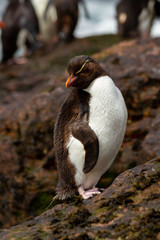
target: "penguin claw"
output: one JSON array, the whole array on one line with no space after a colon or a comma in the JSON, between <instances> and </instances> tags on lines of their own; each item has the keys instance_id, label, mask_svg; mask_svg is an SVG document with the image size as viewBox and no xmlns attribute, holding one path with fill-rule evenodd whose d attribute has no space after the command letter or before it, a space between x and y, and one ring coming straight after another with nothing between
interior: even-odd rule
<instances>
[{"instance_id":1,"label":"penguin claw","mask_svg":"<svg viewBox=\"0 0 160 240\"><path fill-rule=\"evenodd\" d=\"M92 197L96 194L100 194L101 192L97 189L99 188L93 188L85 191L81 185L78 189L79 193L82 197L84 199L88 199Z\"/></svg>"},{"instance_id":2,"label":"penguin claw","mask_svg":"<svg viewBox=\"0 0 160 240\"><path fill-rule=\"evenodd\" d=\"M97 188L93 188L86 191L87 192L99 191L99 189Z\"/></svg>"},{"instance_id":3,"label":"penguin claw","mask_svg":"<svg viewBox=\"0 0 160 240\"><path fill-rule=\"evenodd\" d=\"M92 197L96 194L100 194L102 192L96 191L92 191L92 189L88 190L90 191L83 191L85 192L80 195L84 198L82 199L88 199Z\"/></svg>"}]
</instances>

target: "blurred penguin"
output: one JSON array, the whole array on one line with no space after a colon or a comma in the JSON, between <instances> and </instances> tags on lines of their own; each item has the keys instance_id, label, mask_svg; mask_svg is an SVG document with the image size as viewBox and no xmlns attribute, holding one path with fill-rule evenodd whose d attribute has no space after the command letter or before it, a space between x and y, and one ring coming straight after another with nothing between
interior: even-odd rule
<instances>
[{"instance_id":1,"label":"blurred penguin","mask_svg":"<svg viewBox=\"0 0 160 240\"><path fill-rule=\"evenodd\" d=\"M48 1L49 0L32 0L33 5L38 18L40 30L40 35L42 40L48 40L53 39L54 35L55 37L56 31L57 13L54 4L53 4L48 7L48 11L45 13L46 7L47 9ZM44 16L45 15L45 18Z\"/></svg>"},{"instance_id":2,"label":"blurred penguin","mask_svg":"<svg viewBox=\"0 0 160 240\"><path fill-rule=\"evenodd\" d=\"M153 20L154 16L154 10L155 0L122 0L118 3L117 8L117 13L118 33L123 36L127 37L148 36L150 33Z\"/></svg>"},{"instance_id":3,"label":"blurred penguin","mask_svg":"<svg viewBox=\"0 0 160 240\"><path fill-rule=\"evenodd\" d=\"M86 17L89 18L89 14L83 0L49 0L45 11L44 18L45 18L49 8L54 5L57 13L56 32L57 32L55 40L57 42L68 42L72 40L74 38L73 35L74 30L77 24L78 18L78 12L79 14L78 8L78 4L79 2L83 4L84 9Z\"/></svg>"},{"instance_id":4,"label":"blurred penguin","mask_svg":"<svg viewBox=\"0 0 160 240\"><path fill-rule=\"evenodd\" d=\"M156 0L155 3L155 17L160 17L160 0Z\"/></svg>"},{"instance_id":5,"label":"blurred penguin","mask_svg":"<svg viewBox=\"0 0 160 240\"><path fill-rule=\"evenodd\" d=\"M2 29L2 51L3 55L2 60L3 63L6 62L14 56L14 54L19 47L21 47L23 54L25 54L27 50L32 51L37 49L40 45L36 35L39 33L39 27L38 20L33 7L30 1L31 0L9 0L9 3L3 16L2 21L4 23L4 27ZM24 58L23 61L14 61L17 63L25 63Z\"/></svg>"}]
</instances>

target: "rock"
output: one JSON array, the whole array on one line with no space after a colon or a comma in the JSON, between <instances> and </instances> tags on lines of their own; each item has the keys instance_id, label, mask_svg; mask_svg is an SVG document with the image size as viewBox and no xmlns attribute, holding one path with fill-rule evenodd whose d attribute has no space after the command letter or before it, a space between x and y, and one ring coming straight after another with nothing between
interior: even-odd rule
<instances>
[{"instance_id":1,"label":"rock","mask_svg":"<svg viewBox=\"0 0 160 240\"><path fill-rule=\"evenodd\" d=\"M126 171L117 177L109 188L105 189L103 193L88 200L82 200L80 196L64 202L45 212L39 216L20 225L6 229L0 231L0 240L8 240L12 239L16 240L21 239L45 239L49 240L54 238L59 240L70 239L126 239L131 240L144 239L159 239L160 231L160 159L158 158L152 160L147 163Z\"/></svg>"},{"instance_id":2,"label":"rock","mask_svg":"<svg viewBox=\"0 0 160 240\"><path fill-rule=\"evenodd\" d=\"M0 139L1 140L0 143L0 175L9 175L13 177L16 171L17 172L19 169L19 161L18 156L16 150L10 141L6 139ZM2 191L2 188L0 188L1 189L0 191Z\"/></svg>"},{"instance_id":3,"label":"rock","mask_svg":"<svg viewBox=\"0 0 160 240\"><path fill-rule=\"evenodd\" d=\"M22 219L24 209L30 208L30 204L33 213L35 211L33 205L36 209L36 202L40 201L40 194L46 198L45 203L47 205L53 193L54 187L56 184L55 164L53 150L53 127L57 112L63 100L62 95L63 91L55 90L50 93L42 93L32 97L26 101L23 102L18 106L11 108L9 107L8 112L4 108L4 113L1 111L0 125L1 133L8 138L12 138L9 143L3 141L3 145L0 145L1 154L0 159L0 177L1 175L0 184L2 185L0 198L1 206L0 223L6 224L7 228L10 224L14 225L17 221L7 214L3 214L5 207L10 215L14 208L14 212L19 214L19 219ZM52 159L52 164L48 164L49 159ZM2 179L7 178L7 184ZM10 191L2 191L4 188ZM50 171L47 175L47 168ZM51 193L47 196L48 190ZM52 185L52 189L47 187ZM18 199L22 201L17 202Z\"/></svg>"},{"instance_id":4,"label":"rock","mask_svg":"<svg viewBox=\"0 0 160 240\"><path fill-rule=\"evenodd\" d=\"M158 146L160 142L160 114L158 114L156 118L153 121L149 132L146 136L143 142L142 147L144 151L145 151L147 155L148 154L150 158L155 157L156 157L160 156L160 147Z\"/></svg>"}]
</instances>

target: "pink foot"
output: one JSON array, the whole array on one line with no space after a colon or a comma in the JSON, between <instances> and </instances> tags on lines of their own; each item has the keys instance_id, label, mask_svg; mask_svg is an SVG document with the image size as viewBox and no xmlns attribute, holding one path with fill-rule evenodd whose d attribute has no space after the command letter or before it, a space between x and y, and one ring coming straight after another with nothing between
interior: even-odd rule
<instances>
[{"instance_id":1,"label":"pink foot","mask_svg":"<svg viewBox=\"0 0 160 240\"><path fill-rule=\"evenodd\" d=\"M94 188L86 190L86 192L87 192L100 191L97 189L99 188Z\"/></svg>"},{"instance_id":2,"label":"pink foot","mask_svg":"<svg viewBox=\"0 0 160 240\"><path fill-rule=\"evenodd\" d=\"M85 191L82 185L79 187L78 186L78 190L79 194L84 198L82 199L87 199L93 197L93 195L102 193L99 191L98 192L98 188L93 188Z\"/></svg>"},{"instance_id":3,"label":"pink foot","mask_svg":"<svg viewBox=\"0 0 160 240\"><path fill-rule=\"evenodd\" d=\"M28 61L28 59L24 57L20 58L16 58L15 57L14 62L18 65L26 64Z\"/></svg>"},{"instance_id":4,"label":"pink foot","mask_svg":"<svg viewBox=\"0 0 160 240\"><path fill-rule=\"evenodd\" d=\"M10 65L15 64L19 65L26 64L28 61L28 59L24 57L20 58L12 58L7 61L7 64Z\"/></svg>"}]
</instances>

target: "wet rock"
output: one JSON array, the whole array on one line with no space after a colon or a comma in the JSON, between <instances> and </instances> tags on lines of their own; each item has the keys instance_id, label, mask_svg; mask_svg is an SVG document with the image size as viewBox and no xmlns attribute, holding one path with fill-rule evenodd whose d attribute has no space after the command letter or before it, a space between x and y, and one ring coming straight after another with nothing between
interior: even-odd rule
<instances>
[{"instance_id":1,"label":"wet rock","mask_svg":"<svg viewBox=\"0 0 160 240\"><path fill-rule=\"evenodd\" d=\"M126 171L117 177L109 188L103 191L103 193L88 200L82 200L80 196L71 199L58 205L39 216L22 224L0 232L0 239L8 240L12 239L16 240L21 239L63 239L127 239L131 240L136 239L158 239L160 232L160 159L158 158L152 160L147 163Z\"/></svg>"}]
</instances>

